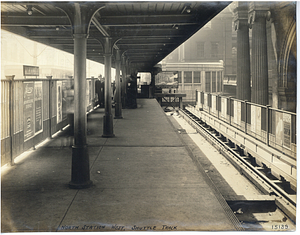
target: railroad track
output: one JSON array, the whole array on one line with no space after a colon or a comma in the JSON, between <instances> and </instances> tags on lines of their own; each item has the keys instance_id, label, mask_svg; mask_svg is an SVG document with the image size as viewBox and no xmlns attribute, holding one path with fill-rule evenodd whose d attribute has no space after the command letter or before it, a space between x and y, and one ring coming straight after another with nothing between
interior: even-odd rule
<instances>
[{"instance_id":1,"label":"railroad track","mask_svg":"<svg viewBox=\"0 0 300 235\"><path fill-rule=\"evenodd\" d=\"M243 149L236 145L229 139L225 137L198 117L186 109L180 109L179 114L205 138L209 142L223 155L227 158L240 173L244 175L261 191L266 195L269 195L275 198L275 205L289 218L295 223L296 221L296 192L290 187L290 183L283 179L279 179L271 174L272 170L265 166L262 167L257 165L253 156L248 153L244 153Z\"/></svg>"}]
</instances>

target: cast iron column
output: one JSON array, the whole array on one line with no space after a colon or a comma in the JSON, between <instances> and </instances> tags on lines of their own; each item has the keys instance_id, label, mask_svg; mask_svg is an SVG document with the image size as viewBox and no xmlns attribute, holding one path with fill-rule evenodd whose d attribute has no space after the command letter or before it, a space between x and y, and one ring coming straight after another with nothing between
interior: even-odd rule
<instances>
[{"instance_id":1,"label":"cast iron column","mask_svg":"<svg viewBox=\"0 0 300 235\"><path fill-rule=\"evenodd\" d=\"M89 158L87 144L87 127L86 104L86 54L87 38L87 34L79 34L75 33L74 36L74 103L74 144L72 147L72 166L71 181L69 184L70 188L85 188L89 187L93 183L90 181L89 162Z\"/></svg>"},{"instance_id":2,"label":"cast iron column","mask_svg":"<svg viewBox=\"0 0 300 235\"><path fill-rule=\"evenodd\" d=\"M122 56L122 62L121 60L122 64L122 107L125 108L126 104L126 87L127 83L126 79L127 75L126 68L126 58L123 54Z\"/></svg>"},{"instance_id":3,"label":"cast iron column","mask_svg":"<svg viewBox=\"0 0 300 235\"><path fill-rule=\"evenodd\" d=\"M115 119L122 119L122 109L121 94L121 90L120 73L121 61L120 50L117 49L116 52L116 96L115 113Z\"/></svg>"},{"instance_id":4,"label":"cast iron column","mask_svg":"<svg viewBox=\"0 0 300 235\"><path fill-rule=\"evenodd\" d=\"M251 87L250 78L251 80L250 71L250 56L249 35L248 12L248 4L245 2L238 2L238 6L235 10L234 15L235 30L237 31L237 86L236 95L237 99L244 100L251 100Z\"/></svg>"},{"instance_id":5,"label":"cast iron column","mask_svg":"<svg viewBox=\"0 0 300 235\"><path fill-rule=\"evenodd\" d=\"M92 185L92 181L90 180L89 157L87 145L87 126L86 103L86 67L87 39L89 32L89 26L91 23L92 18L96 12L105 7L104 3L95 3L92 5L88 5L84 3L70 3L56 2L55 7L59 8L67 15L71 25L74 41L74 144L72 147L72 156L71 179L68 187L78 189L87 188Z\"/></svg>"},{"instance_id":6,"label":"cast iron column","mask_svg":"<svg viewBox=\"0 0 300 235\"><path fill-rule=\"evenodd\" d=\"M108 138L110 137L114 137L113 128L112 106L111 85L111 63L112 51L112 47L111 43L112 39L108 37L104 37L104 50L105 76L105 114L103 118L103 133L102 137Z\"/></svg>"},{"instance_id":7,"label":"cast iron column","mask_svg":"<svg viewBox=\"0 0 300 235\"><path fill-rule=\"evenodd\" d=\"M268 88L268 71L267 48L266 21L267 17L269 16L269 12L266 7L258 2L254 2L250 4L249 18L249 22L252 27L252 83L251 102L263 105L268 105L269 101Z\"/></svg>"},{"instance_id":8,"label":"cast iron column","mask_svg":"<svg viewBox=\"0 0 300 235\"><path fill-rule=\"evenodd\" d=\"M151 73L151 85L150 83L151 87L151 91L150 98L155 98L155 74L156 74L153 70Z\"/></svg>"}]
</instances>

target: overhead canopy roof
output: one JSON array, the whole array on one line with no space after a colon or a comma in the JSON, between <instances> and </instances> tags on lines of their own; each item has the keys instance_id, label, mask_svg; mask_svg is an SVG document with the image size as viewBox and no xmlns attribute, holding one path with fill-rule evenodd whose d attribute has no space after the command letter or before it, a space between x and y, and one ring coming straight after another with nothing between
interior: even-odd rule
<instances>
[{"instance_id":1,"label":"overhead canopy roof","mask_svg":"<svg viewBox=\"0 0 300 235\"><path fill-rule=\"evenodd\" d=\"M89 2L77 2L92 7L96 4L102 4L103 7L95 14L90 25L89 36L87 42L87 58L97 62L104 63L103 54L103 45L99 42L99 38L106 36L114 38L116 42L114 47L120 49L129 61L138 71L151 71L154 66L201 28L228 5L231 2L212 2L206 1L202 2L154 1L137 2L132 1L128 2L100 1ZM74 4L74 2L52 2L43 1L39 2L1 2L1 27L6 30L36 41L73 54L73 42L72 28L68 17L59 7ZM31 7L32 11L32 15L27 14Z\"/></svg>"}]
</instances>

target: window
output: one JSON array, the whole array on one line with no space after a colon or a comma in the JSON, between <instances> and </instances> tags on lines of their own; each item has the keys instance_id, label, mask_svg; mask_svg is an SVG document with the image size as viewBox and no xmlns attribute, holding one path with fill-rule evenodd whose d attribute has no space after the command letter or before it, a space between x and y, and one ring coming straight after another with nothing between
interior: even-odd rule
<instances>
[{"instance_id":1,"label":"window","mask_svg":"<svg viewBox=\"0 0 300 235\"><path fill-rule=\"evenodd\" d=\"M217 58L218 56L218 49L219 43L217 42L211 42L211 57L213 58Z\"/></svg>"},{"instance_id":2,"label":"window","mask_svg":"<svg viewBox=\"0 0 300 235\"><path fill-rule=\"evenodd\" d=\"M216 72L214 72L216 71L212 72L212 92L216 92Z\"/></svg>"},{"instance_id":3,"label":"window","mask_svg":"<svg viewBox=\"0 0 300 235\"><path fill-rule=\"evenodd\" d=\"M184 74L184 83L192 83L192 72L190 71L185 71Z\"/></svg>"},{"instance_id":4,"label":"window","mask_svg":"<svg viewBox=\"0 0 300 235\"><path fill-rule=\"evenodd\" d=\"M205 92L210 92L210 91L211 85L210 87L211 81L211 73L209 72L205 72Z\"/></svg>"},{"instance_id":5,"label":"window","mask_svg":"<svg viewBox=\"0 0 300 235\"><path fill-rule=\"evenodd\" d=\"M200 58L204 57L204 42L197 42L197 57Z\"/></svg>"},{"instance_id":6,"label":"window","mask_svg":"<svg viewBox=\"0 0 300 235\"><path fill-rule=\"evenodd\" d=\"M194 74L194 83L201 83L201 72L199 71L195 71Z\"/></svg>"},{"instance_id":7,"label":"window","mask_svg":"<svg viewBox=\"0 0 300 235\"><path fill-rule=\"evenodd\" d=\"M178 83L182 83L182 75L181 77L182 74L180 70L178 73Z\"/></svg>"}]
</instances>

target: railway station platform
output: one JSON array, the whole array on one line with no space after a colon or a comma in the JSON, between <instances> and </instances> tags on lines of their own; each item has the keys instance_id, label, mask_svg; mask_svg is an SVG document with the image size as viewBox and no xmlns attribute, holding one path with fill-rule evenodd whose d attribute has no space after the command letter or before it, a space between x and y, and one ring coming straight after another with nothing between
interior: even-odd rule
<instances>
[{"instance_id":1,"label":"railway station platform","mask_svg":"<svg viewBox=\"0 0 300 235\"><path fill-rule=\"evenodd\" d=\"M138 99L138 107L134 109L123 109L123 119L114 119L114 138L102 138L104 109L98 109L88 115L88 145L90 164L90 177L93 182L93 186L87 189L69 189L68 184L71 177L71 157L70 138L67 129L34 150L30 150L28 156L2 172L2 205L1 209L2 233L9 232L53 232L57 231L70 232L83 231L87 232L110 231L220 231L244 230L241 225L214 184L210 180L201 166L194 160L189 148L190 140L182 137L184 132L179 130L172 116L167 117L155 99Z\"/></svg>"}]
</instances>

